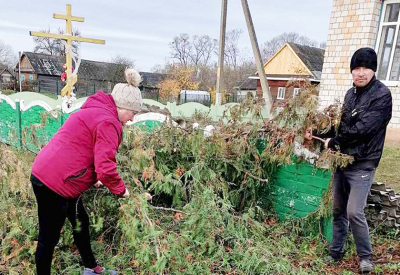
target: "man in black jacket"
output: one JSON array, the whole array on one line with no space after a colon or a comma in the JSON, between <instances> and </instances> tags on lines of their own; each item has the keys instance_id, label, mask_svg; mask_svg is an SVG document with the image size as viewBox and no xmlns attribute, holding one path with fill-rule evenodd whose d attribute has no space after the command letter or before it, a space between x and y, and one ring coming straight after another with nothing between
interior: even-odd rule
<instances>
[{"instance_id":1,"label":"man in black jacket","mask_svg":"<svg viewBox=\"0 0 400 275\"><path fill-rule=\"evenodd\" d=\"M345 95L340 125L336 133L332 131L333 135L327 134L318 136L327 138L325 144L325 149L339 150L343 153L353 156L356 161L344 168L338 168L334 174L333 187L334 194L333 207L333 238L328 259L329 262L340 261L344 254L344 247L348 233L349 223L355 240L358 255L360 259L360 269L363 274L368 273L373 269L372 258L372 249L370 241L368 225L364 214L364 210L371 185L382 154L387 126L392 116L392 99L390 90L381 82L375 78L375 74L377 67L377 57L375 51L370 48L361 48L354 53L350 65L354 85ZM311 133L307 133L306 138L311 139Z\"/></svg>"}]
</instances>

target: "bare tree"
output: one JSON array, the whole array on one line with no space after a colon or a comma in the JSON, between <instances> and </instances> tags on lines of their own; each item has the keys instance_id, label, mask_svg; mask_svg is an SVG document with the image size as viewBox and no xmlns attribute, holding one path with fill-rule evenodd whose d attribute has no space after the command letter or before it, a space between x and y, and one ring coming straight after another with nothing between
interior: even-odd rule
<instances>
[{"instance_id":1,"label":"bare tree","mask_svg":"<svg viewBox=\"0 0 400 275\"><path fill-rule=\"evenodd\" d=\"M62 40L45 37L33 37L34 43L35 44L34 48L34 52L45 53L45 54L61 56L65 56L66 54L66 49L63 42L61 41ZM80 43L75 41L76 42L72 42L72 51L76 54L80 45ZM80 31L78 30L73 30L72 35L76 36L80 36ZM64 34L64 31L62 29L58 29L58 33L60 34ZM41 30L41 32L50 33L50 28L46 30Z\"/></svg>"},{"instance_id":2,"label":"bare tree","mask_svg":"<svg viewBox=\"0 0 400 275\"><path fill-rule=\"evenodd\" d=\"M58 55L62 56L66 56L66 49L65 45L61 40L57 39L56 38L56 42L58 47ZM76 54L77 54L78 51L80 46L80 42L75 41L73 42L72 43L72 52ZM72 31L72 35L75 36L81 36L81 32L77 29L76 29ZM59 28L58 31L59 34L64 34L64 30Z\"/></svg>"},{"instance_id":3,"label":"bare tree","mask_svg":"<svg viewBox=\"0 0 400 275\"><path fill-rule=\"evenodd\" d=\"M319 46L319 48L324 49L326 49L327 44L325 43L327 42L321 42Z\"/></svg>"},{"instance_id":4,"label":"bare tree","mask_svg":"<svg viewBox=\"0 0 400 275\"><path fill-rule=\"evenodd\" d=\"M166 65L153 68L154 71L171 74L170 69L178 64L183 65L191 71L193 80L199 83L199 88L203 90L210 90L215 89L216 83L216 78L217 64L215 58L217 55L218 46L218 41L207 35L195 35L191 37L187 34L180 34L179 36L175 36L173 40L170 44L172 61L170 64L167 60ZM254 63L246 56L247 52L239 47L239 40L242 36L244 30L235 29L227 32L225 47L225 56L226 64L224 72L224 81L226 91L232 91L235 84L245 76L252 74L256 71Z\"/></svg>"},{"instance_id":5,"label":"bare tree","mask_svg":"<svg viewBox=\"0 0 400 275\"><path fill-rule=\"evenodd\" d=\"M217 40L212 38L207 35L203 35L201 36L195 35L193 38L192 46L192 50L190 55L191 63L196 66L203 65L201 66L206 66L209 64L211 57L214 53L217 47Z\"/></svg>"},{"instance_id":6,"label":"bare tree","mask_svg":"<svg viewBox=\"0 0 400 275\"><path fill-rule=\"evenodd\" d=\"M110 63L112 63L112 65L108 66L106 73L107 75L104 76L104 79L106 79L114 83L120 82L124 82L124 73L125 69L129 67L133 68L134 66L134 60L130 59L131 58L124 56L118 55L112 58L111 57Z\"/></svg>"},{"instance_id":7,"label":"bare tree","mask_svg":"<svg viewBox=\"0 0 400 275\"><path fill-rule=\"evenodd\" d=\"M238 65L240 54L240 50L238 44L238 42L243 33L243 30L239 29L234 29L229 31L228 31L226 35L225 50L225 59L228 66L233 66L231 67L236 68Z\"/></svg>"},{"instance_id":8,"label":"bare tree","mask_svg":"<svg viewBox=\"0 0 400 275\"><path fill-rule=\"evenodd\" d=\"M34 48L34 52L46 53L47 54L54 55L58 55L56 54L58 51L58 45L56 39L54 39L46 37L33 37L34 43L35 44ZM46 30L41 30L41 32L43 32L50 33L50 29Z\"/></svg>"},{"instance_id":9,"label":"bare tree","mask_svg":"<svg viewBox=\"0 0 400 275\"><path fill-rule=\"evenodd\" d=\"M0 65L6 66L10 69L12 69L17 64L18 60L17 56L14 53L11 47L11 46L8 45L4 43L0 40Z\"/></svg>"},{"instance_id":10,"label":"bare tree","mask_svg":"<svg viewBox=\"0 0 400 275\"><path fill-rule=\"evenodd\" d=\"M282 34L277 36L266 42L261 46L261 54L264 62L271 58L278 50L282 48L284 44L288 42L295 43L308 46L316 47L318 44L317 42L305 36L302 36L297 33L293 32L286 33L286 32Z\"/></svg>"},{"instance_id":11,"label":"bare tree","mask_svg":"<svg viewBox=\"0 0 400 275\"><path fill-rule=\"evenodd\" d=\"M170 43L170 47L172 51L171 56L172 58L177 60L180 64L184 65L188 65L189 64L192 48L192 46L190 42L190 36L187 34L180 34L179 36L175 36L173 40L174 41Z\"/></svg>"}]
</instances>

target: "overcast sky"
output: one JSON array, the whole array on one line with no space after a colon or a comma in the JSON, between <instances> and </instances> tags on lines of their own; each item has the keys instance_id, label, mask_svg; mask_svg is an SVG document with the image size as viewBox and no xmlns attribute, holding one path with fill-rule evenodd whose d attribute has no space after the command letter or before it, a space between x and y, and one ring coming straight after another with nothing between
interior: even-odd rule
<instances>
[{"instance_id":1,"label":"overcast sky","mask_svg":"<svg viewBox=\"0 0 400 275\"><path fill-rule=\"evenodd\" d=\"M186 33L190 35L208 35L216 39L220 38L219 33L221 9L221 0L116 0L112 1L94 0L47 0L26 0L12 1L0 0L0 40L12 47L15 52L22 51L33 51L33 39L29 35L29 31L38 31L49 28L55 33L59 27L65 29L65 20L53 19L53 13L65 14L67 3L72 4L72 15L84 17L86 22L74 22L73 27L79 29L83 37L107 40L105 45L81 43L81 54L83 59L102 61L110 61L112 57L119 55L125 56L135 61L136 68L142 71L150 71L156 64L165 64L165 59L170 56L169 44L173 38L181 33ZM248 0L249 5L259 44L264 42L284 32L296 32L319 42L324 42L327 38L330 16L333 0ZM228 0L227 30L236 29L244 30L240 43L241 48L246 49L250 52L250 44L240 0Z\"/></svg>"}]
</instances>

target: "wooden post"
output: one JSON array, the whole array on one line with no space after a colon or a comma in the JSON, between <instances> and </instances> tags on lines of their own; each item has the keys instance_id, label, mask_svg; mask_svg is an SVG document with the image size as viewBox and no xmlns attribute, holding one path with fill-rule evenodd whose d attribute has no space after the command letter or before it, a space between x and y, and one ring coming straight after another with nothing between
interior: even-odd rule
<instances>
[{"instance_id":1,"label":"wooden post","mask_svg":"<svg viewBox=\"0 0 400 275\"><path fill-rule=\"evenodd\" d=\"M227 8L227 1L229 0L222 0L221 17L220 35L219 46L219 57L218 62L217 77L216 98L216 105L221 105L222 100L221 99L221 88L223 85L223 69L224 61L225 39L226 30Z\"/></svg>"},{"instance_id":2,"label":"wooden post","mask_svg":"<svg viewBox=\"0 0 400 275\"><path fill-rule=\"evenodd\" d=\"M268 82L265 74L261 58L261 56L254 27L251 16L247 0L242 0L242 5L245 17L248 30L252 46L254 56L257 68L257 70L260 80L263 93L262 97L264 98L266 107L267 107L268 111L271 109L272 101L272 97L270 93L269 88ZM257 96L260 97L259 93Z\"/></svg>"},{"instance_id":3,"label":"wooden post","mask_svg":"<svg viewBox=\"0 0 400 275\"><path fill-rule=\"evenodd\" d=\"M15 101L16 107L16 113L17 117L16 122L17 140L18 138L17 146L22 147L22 122L21 115L20 102L17 98Z\"/></svg>"}]
</instances>

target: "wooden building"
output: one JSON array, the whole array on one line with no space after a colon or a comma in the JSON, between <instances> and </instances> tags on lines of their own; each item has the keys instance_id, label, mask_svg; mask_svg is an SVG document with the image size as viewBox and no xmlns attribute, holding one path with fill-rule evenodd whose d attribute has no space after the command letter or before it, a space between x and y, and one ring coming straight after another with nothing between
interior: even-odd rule
<instances>
[{"instance_id":1,"label":"wooden building","mask_svg":"<svg viewBox=\"0 0 400 275\"><path fill-rule=\"evenodd\" d=\"M33 87L36 92L49 92L59 94L64 85L60 78L63 71L63 65L65 62L65 57L50 55L41 53L25 52L21 56L21 79L24 87ZM125 82L124 75L125 65L119 64L86 60L82 59L80 65L78 72L78 81L75 87L75 93L89 95L95 93L98 89L110 93L116 83ZM165 78L164 74L144 72L140 72L143 80L139 88L146 93L158 93L159 87L159 82ZM15 69L18 75L19 70L18 63Z\"/></svg>"},{"instance_id":2,"label":"wooden building","mask_svg":"<svg viewBox=\"0 0 400 275\"><path fill-rule=\"evenodd\" d=\"M286 43L281 49L264 64L264 68L270 89L271 94L274 101L279 100L284 100L295 96L300 90L301 81L299 81L293 85L288 85L290 81L298 79L306 79L318 86L320 82L324 58L324 49L291 43ZM261 93L261 84L258 75L248 77L257 80L257 91Z\"/></svg>"},{"instance_id":3,"label":"wooden building","mask_svg":"<svg viewBox=\"0 0 400 275\"><path fill-rule=\"evenodd\" d=\"M5 89L13 89L14 87L15 76L14 75L10 69L6 66L0 65L0 90Z\"/></svg>"}]
</instances>

